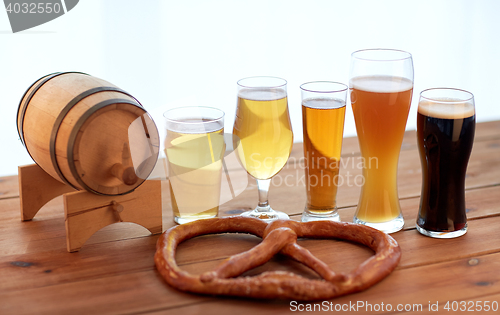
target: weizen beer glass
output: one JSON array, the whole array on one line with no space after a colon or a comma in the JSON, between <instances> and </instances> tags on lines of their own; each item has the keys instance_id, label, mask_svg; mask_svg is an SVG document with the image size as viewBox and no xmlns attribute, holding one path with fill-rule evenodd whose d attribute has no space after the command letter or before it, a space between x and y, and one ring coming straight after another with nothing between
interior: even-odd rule
<instances>
[{"instance_id":1,"label":"weizen beer glass","mask_svg":"<svg viewBox=\"0 0 500 315\"><path fill-rule=\"evenodd\" d=\"M303 222L319 220L326 220L341 221L337 211L336 200L340 161L346 105L346 100L348 87L344 84L335 82L318 81L301 84L303 133L305 165L307 203L301 219Z\"/></svg>"},{"instance_id":2,"label":"weizen beer glass","mask_svg":"<svg viewBox=\"0 0 500 315\"><path fill-rule=\"evenodd\" d=\"M461 236L467 232L467 223L465 203L465 179L467 166L473 145L475 130L475 108L473 95L466 91L448 88L427 89L421 92L418 108L417 119L417 136L422 168L422 188L419 213L416 227L419 232L430 237L441 238L451 238Z\"/></svg>"},{"instance_id":3,"label":"weizen beer glass","mask_svg":"<svg viewBox=\"0 0 500 315\"><path fill-rule=\"evenodd\" d=\"M388 233L395 232L403 228L404 223L398 198L397 173L399 156L411 102L413 87L413 66L411 54L405 51L382 49L372 49L353 52L351 59L350 82L351 101L361 153L364 180L358 205L353 222L367 225Z\"/></svg>"},{"instance_id":4,"label":"weizen beer glass","mask_svg":"<svg viewBox=\"0 0 500 315\"><path fill-rule=\"evenodd\" d=\"M218 214L221 186L222 164L225 148L223 133L224 121L224 112L215 108L203 107L182 107L169 110L163 114L166 121L167 133L165 143L165 151L168 162L168 171L171 200L175 222L181 224L200 219L216 217Z\"/></svg>"},{"instance_id":5,"label":"weizen beer glass","mask_svg":"<svg viewBox=\"0 0 500 315\"><path fill-rule=\"evenodd\" d=\"M254 210L244 212L242 216L256 217L269 222L278 219L288 219L288 214L273 210L270 206L268 200L268 194L271 178L281 170L287 161L290 154L293 142L293 136L288 108L286 84L284 79L272 77L251 77L237 81L238 95L236 115L233 129L233 133L239 142L235 147L239 160L248 173L257 180L259 203Z\"/></svg>"}]
</instances>

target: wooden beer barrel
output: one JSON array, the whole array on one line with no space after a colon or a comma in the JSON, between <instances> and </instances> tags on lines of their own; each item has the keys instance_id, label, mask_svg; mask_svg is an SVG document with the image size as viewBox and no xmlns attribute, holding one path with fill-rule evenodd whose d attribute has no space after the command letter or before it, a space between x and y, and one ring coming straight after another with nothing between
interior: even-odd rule
<instances>
[{"instance_id":1,"label":"wooden beer barrel","mask_svg":"<svg viewBox=\"0 0 500 315\"><path fill-rule=\"evenodd\" d=\"M119 195L129 193L142 184L153 169L157 160L159 147L158 131L154 122L139 102L129 94L108 82L83 73L73 72L64 72L47 75L41 78L28 88L20 101L17 118L17 125L20 138L33 160L45 171L54 178L79 190L84 189L101 195Z\"/></svg>"}]
</instances>

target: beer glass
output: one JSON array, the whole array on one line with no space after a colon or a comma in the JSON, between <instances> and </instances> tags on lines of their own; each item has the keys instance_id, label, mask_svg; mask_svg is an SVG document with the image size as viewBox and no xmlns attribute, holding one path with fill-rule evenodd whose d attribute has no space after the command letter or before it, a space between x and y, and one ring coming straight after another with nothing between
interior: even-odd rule
<instances>
[{"instance_id":1,"label":"beer glass","mask_svg":"<svg viewBox=\"0 0 500 315\"><path fill-rule=\"evenodd\" d=\"M225 148L223 133L224 121L224 112L214 108L192 106L172 109L164 113L167 130L165 142L165 151L167 159L170 194L175 223L181 224L200 219L216 217L218 214L221 186L222 164Z\"/></svg>"},{"instance_id":2,"label":"beer glass","mask_svg":"<svg viewBox=\"0 0 500 315\"><path fill-rule=\"evenodd\" d=\"M361 193L354 219L355 223L364 224L388 233L395 232L403 228L404 222L399 203L397 180L398 161L411 102L413 87L413 66L411 54L403 51L386 49L368 49L354 52L351 57L350 82L350 96L360 148L364 182L361 189Z\"/></svg>"},{"instance_id":3,"label":"beer glass","mask_svg":"<svg viewBox=\"0 0 500 315\"><path fill-rule=\"evenodd\" d=\"M303 134L305 166L305 177L307 201L302 217L303 222L319 220L341 221L337 211L336 200L340 161L346 105L346 100L348 87L344 84L335 82L320 81L301 84Z\"/></svg>"},{"instance_id":4,"label":"beer glass","mask_svg":"<svg viewBox=\"0 0 500 315\"><path fill-rule=\"evenodd\" d=\"M239 160L248 173L257 180L259 201L257 207L253 210L245 212L241 216L256 217L269 222L278 219L288 219L288 214L273 210L270 206L268 200L268 194L271 178L281 170L287 161L290 154L293 142L293 136L287 102L287 83L284 79L273 77L250 77L237 81L238 92L237 107L233 131L235 138L239 142L235 147Z\"/></svg>"},{"instance_id":5,"label":"beer glass","mask_svg":"<svg viewBox=\"0 0 500 315\"><path fill-rule=\"evenodd\" d=\"M461 236L467 232L467 223L465 201L465 179L467 166L473 145L475 130L475 108L473 95L466 91L448 88L425 89L420 95L417 117L417 136L422 168L422 188L419 212L416 228L421 233L428 236L438 238L451 238Z\"/></svg>"}]
</instances>

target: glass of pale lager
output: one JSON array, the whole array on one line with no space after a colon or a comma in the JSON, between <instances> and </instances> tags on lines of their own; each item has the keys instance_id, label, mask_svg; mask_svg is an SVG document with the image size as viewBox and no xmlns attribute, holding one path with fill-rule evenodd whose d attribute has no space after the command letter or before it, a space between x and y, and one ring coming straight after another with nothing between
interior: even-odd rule
<instances>
[{"instance_id":1,"label":"glass of pale lager","mask_svg":"<svg viewBox=\"0 0 500 315\"><path fill-rule=\"evenodd\" d=\"M340 221L336 204L336 198L339 179L339 170L343 135L347 93L348 87L342 83L323 81L305 83L300 86L302 102L303 142L305 169L305 182L307 199L305 209L302 215L302 222L320 220L327 220Z\"/></svg>"},{"instance_id":2,"label":"glass of pale lager","mask_svg":"<svg viewBox=\"0 0 500 315\"><path fill-rule=\"evenodd\" d=\"M354 52L351 57L350 78L350 96L361 154L364 182L361 189L361 193L354 219L355 223L364 224L388 233L395 232L403 228L404 222L399 203L397 180L398 161L412 98L413 86L413 65L411 53L403 51L387 49L368 49Z\"/></svg>"},{"instance_id":3,"label":"glass of pale lager","mask_svg":"<svg viewBox=\"0 0 500 315\"><path fill-rule=\"evenodd\" d=\"M192 106L194 107L183 107L172 109L164 113L166 124L165 152L167 159L168 176L171 201L175 222L181 224L200 219L216 217L218 213L221 188L221 178L225 145L223 133L224 127L224 112L216 108Z\"/></svg>"},{"instance_id":4,"label":"glass of pale lager","mask_svg":"<svg viewBox=\"0 0 500 315\"><path fill-rule=\"evenodd\" d=\"M449 88L435 88L421 91L417 116L417 136L422 168L422 188L419 212L416 227L419 232L430 237L441 238L451 238L461 236L467 232L467 222L465 202L465 180L468 161L472 150L475 131L475 108L473 95L467 91Z\"/></svg>"},{"instance_id":5,"label":"glass of pale lager","mask_svg":"<svg viewBox=\"0 0 500 315\"><path fill-rule=\"evenodd\" d=\"M278 219L288 219L288 215L284 212L272 210L268 201L268 193L272 177L276 175L285 165L291 152L293 141L293 136L288 107L287 96L287 83L284 79L273 77L250 77L237 81L237 106L233 132L238 143L234 145L238 157L242 165L250 175L256 179L258 188L259 199L257 207L253 210L245 212L241 215L259 218L269 222Z\"/></svg>"}]
</instances>

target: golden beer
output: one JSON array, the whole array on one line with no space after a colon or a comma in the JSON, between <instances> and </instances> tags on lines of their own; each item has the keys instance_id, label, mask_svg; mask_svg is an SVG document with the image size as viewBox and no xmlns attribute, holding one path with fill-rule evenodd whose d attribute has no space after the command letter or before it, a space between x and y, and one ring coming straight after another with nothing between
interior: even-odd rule
<instances>
[{"instance_id":1,"label":"golden beer","mask_svg":"<svg viewBox=\"0 0 500 315\"><path fill-rule=\"evenodd\" d=\"M214 122L210 124L205 124L206 132L196 133L201 130L173 130L167 129L167 136L165 142L165 151L168 163L169 186L174 217L177 223L184 223L199 219L216 217L218 213L221 185L222 161L225 150L223 134L223 125L219 122ZM185 120L184 123L189 126L189 120Z\"/></svg>"},{"instance_id":2,"label":"golden beer","mask_svg":"<svg viewBox=\"0 0 500 315\"><path fill-rule=\"evenodd\" d=\"M357 219L367 222L378 223L390 221L398 217L401 212L399 203L397 187L397 174L399 154L402 143L410 107L413 88L413 82L406 78L390 76L359 76L352 78L350 82L351 100L362 157L364 162L363 175L365 181L362 190L356 214Z\"/></svg>"},{"instance_id":3,"label":"golden beer","mask_svg":"<svg viewBox=\"0 0 500 315\"><path fill-rule=\"evenodd\" d=\"M238 156L243 166L249 174L257 179L269 179L280 171L286 163L291 151L293 140L293 135L288 110L286 91L281 89L258 89L242 89L239 91L237 109L233 132L238 137L239 144L235 145Z\"/></svg>"},{"instance_id":4,"label":"golden beer","mask_svg":"<svg viewBox=\"0 0 500 315\"><path fill-rule=\"evenodd\" d=\"M346 106L344 101L340 100L324 99L307 99L303 101L302 109L304 144L303 146L306 166L305 171L306 178L307 200L306 209L313 214L318 215L326 214L336 210L336 199L340 159Z\"/></svg>"}]
</instances>

